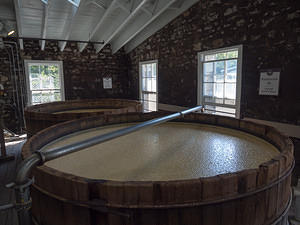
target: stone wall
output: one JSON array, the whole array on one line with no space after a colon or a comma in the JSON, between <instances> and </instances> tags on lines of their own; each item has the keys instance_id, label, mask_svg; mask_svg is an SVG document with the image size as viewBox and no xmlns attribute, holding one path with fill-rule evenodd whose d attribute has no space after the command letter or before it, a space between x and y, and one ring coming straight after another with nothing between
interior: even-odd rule
<instances>
[{"instance_id":1,"label":"stone wall","mask_svg":"<svg viewBox=\"0 0 300 225\"><path fill-rule=\"evenodd\" d=\"M159 69L158 89L159 93L158 99L160 103L171 104L183 106L194 106L197 102L197 52L236 45L243 44L242 86L241 116L288 123L300 125L300 75L300 2L293 0L280 1L260 0L246 1L202 0L149 38L129 54L131 62L129 87L133 90L133 95L138 98L138 65L140 61L158 59ZM260 70L272 68L281 68L279 97L262 96L258 95Z\"/></svg>"},{"instance_id":2,"label":"stone wall","mask_svg":"<svg viewBox=\"0 0 300 225\"><path fill-rule=\"evenodd\" d=\"M127 58L124 52L120 51L112 56L110 46L106 46L100 53L96 54L92 46L88 45L86 49L81 53L78 51L76 43L68 43L63 52L59 51L58 42L46 42L45 50L41 51L38 41L24 41L24 49L21 53L23 59L42 60L56 60L63 61L65 93L66 100L75 99L113 98L128 98L128 84ZM103 89L103 77L107 76L112 77L113 85L113 89Z\"/></svg>"},{"instance_id":3,"label":"stone wall","mask_svg":"<svg viewBox=\"0 0 300 225\"><path fill-rule=\"evenodd\" d=\"M21 94L23 91L22 87L18 84L22 83L22 69L20 72L18 69L14 70L14 67L18 68L17 51L15 43L5 43L5 48L0 48L0 83L4 89L0 94L1 119L3 119L5 128L16 133L20 133L23 125L22 114L22 105L23 95ZM19 67L20 66L22 68L20 63Z\"/></svg>"},{"instance_id":4,"label":"stone wall","mask_svg":"<svg viewBox=\"0 0 300 225\"><path fill-rule=\"evenodd\" d=\"M59 51L58 42L46 42L45 50L42 51L38 42L25 40L24 43L24 50L18 53L22 63L24 59L41 60L52 60L63 61L63 66L65 93L66 100L77 99L113 98L131 98L128 86L128 58L122 50L112 56L110 46L106 46L100 53L96 54L92 46L88 45L86 49L81 53L77 49L76 43L68 43L63 52ZM13 77L11 75L9 56L4 49L0 49L0 78L1 83L5 88L5 96L0 96L5 102L5 110L3 114L5 126L16 133L20 133L23 126L22 121L22 107L16 104L16 99L12 96L18 94L21 102L21 90L14 91ZM103 78L108 76L112 78L113 85L113 89L103 89ZM23 65L20 74L20 79L25 81L25 75ZM22 81L23 93L26 102L26 89L25 82Z\"/></svg>"}]
</instances>

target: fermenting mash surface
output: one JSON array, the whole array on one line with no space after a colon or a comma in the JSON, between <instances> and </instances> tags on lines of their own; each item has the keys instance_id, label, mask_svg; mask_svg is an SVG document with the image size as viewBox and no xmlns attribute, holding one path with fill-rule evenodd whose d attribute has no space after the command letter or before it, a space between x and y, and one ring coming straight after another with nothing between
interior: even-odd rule
<instances>
[{"instance_id":1,"label":"fermenting mash surface","mask_svg":"<svg viewBox=\"0 0 300 225\"><path fill-rule=\"evenodd\" d=\"M101 112L110 111L114 109L97 108L93 108L95 109L76 109L61 111L55 112L52 114L56 114L71 113L84 113L97 112Z\"/></svg>"},{"instance_id":2,"label":"fermenting mash surface","mask_svg":"<svg viewBox=\"0 0 300 225\"><path fill-rule=\"evenodd\" d=\"M273 145L259 138L243 132L231 129L207 125L192 123L177 123L169 122L157 126L146 128L136 132L118 138L54 160L47 162L46 165L57 170L75 175L93 179L105 179L123 181L149 181L190 179L210 176L252 168L257 168L261 163L269 160L280 153ZM134 124L121 124L99 128L96 128L80 132L58 139L44 147L44 150L76 142L84 139L90 137L133 125Z\"/></svg>"}]
</instances>

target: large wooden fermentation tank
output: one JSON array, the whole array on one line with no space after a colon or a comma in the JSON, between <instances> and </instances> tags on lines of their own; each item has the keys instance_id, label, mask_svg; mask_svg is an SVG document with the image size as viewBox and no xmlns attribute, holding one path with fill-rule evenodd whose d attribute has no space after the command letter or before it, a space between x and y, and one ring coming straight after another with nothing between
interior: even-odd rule
<instances>
[{"instance_id":1,"label":"large wooden fermentation tank","mask_svg":"<svg viewBox=\"0 0 300 225\"><path fill-rule=\"evenodd\" d=\"M75 100L55 102L36 105L25 108L25 113L26 128L28 136L30 137L35 134L41 130L61 122L87 117L100 115L113 114L119 114L131 112L142 112L142 103L138 101L133 100L119 99L97 99L95 100Z\"/></svg>"},{"instance_id":2,"label":"large wooden fermentation tank","mask_svg":"<svg viewBox=\"0 0 300 225\"><path fill-rule=\"evenodd\" d=\"M293 164L293 145L290 140L271 127L250 122L224 117L202 114L189 114L183 118L139 131L101 144L93 149L81 151L55 160L34 169L35 182L32 188L32 213L35 220L44 225L141 225L287 225L282 217L289 206L291 191L290 183ZM47 129L32 137L24 146L22 152L24 159L39 149L46 150L55 146L60 141L72 139L79 140L73 133L86 134L85 130L104 132L126 126L130 123L145 121L162 115L158 113L145 114L134 113L129 115L108 115L66 122ZM244 151L253 140L260 144L251 147L249 152ZM84 154L89 155L93 160L84 163ZM89 177L80 173L89 170L94 174ZM266 155L264 148L259 146L267 146L271 153ZM127 168L133 168L132 172L125 175ZM94 154L98 152L102 154L98 159ZM166 169L156 173L158 169L164 168L167 164ZM172 126L176 127L176 131L169 130ZM157 150L150 146L160 146ZM77 172L69 172L70 167ZM147 148L142 149L143 142ZM188 151L195 151L192 155ZM69 135L66 139L60 138ZM130 143L131 138L136 139ZM205 136L200 135L205 131Z\"/></svg>"}]
</instances>

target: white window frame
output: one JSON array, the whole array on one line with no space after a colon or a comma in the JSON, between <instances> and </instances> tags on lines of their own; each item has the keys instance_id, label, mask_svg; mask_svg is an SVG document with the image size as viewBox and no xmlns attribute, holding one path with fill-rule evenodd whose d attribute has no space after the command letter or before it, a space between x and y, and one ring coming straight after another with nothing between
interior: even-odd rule
<instances>
[{"instance_id":1,"label":"white window frame","mask_svg":"<svg viewBox=\"0 0 300 225\"><path fill-rule=\"evenodd\" d=\"M60 89L61 97L61 101L64 101L65 99L64 82L63 67L63 63L62 61L58 61L40 60L24 60L25 71L26 77L26 81L27 99L27 105L32 105L32 97L30 88L29 69L29 64L33 63L36 64L44 65L46 64L55 65L59 65L60 83Z\"/></svg>"},{"instance_id":2,"label":"white window frame","mask_svg":"<svg viewBox=\"0 0 300 225\"><path fill-rule=\"evenodd\" d=\"M141 100L143 104L142 94L143 90L142 92L142 65L146 64L155 63L156 63L156 77L157 75L156 80L156 108L158 112L158 60L151 60L147 61L143 61L139 62L139 96L140 102Z\"/></svg>"},{"instance_id":3,"label":"white window frame","mask_svg":"<svg viewBox=\"0 0 300 225\"><path fill-rule=\"evenodd\" d=\"M236 109L235 118L240 118L240 106L241 96L242 76L242 63L243 49L243 45L237 45L233 46L216 49L200 52L198 52L198 58L197 56L198 62L198 73L197 102L198 106L203 104L203 69L204 57L205 55L214 54L222 52L231 50L232 49L237 49L238 51L237 66L237 72L236 93L236 106L231 107ZM221 104L213 103L209 104L222 107L226 107L230 108L230 106Z\"/></svg>"}]
</instances>

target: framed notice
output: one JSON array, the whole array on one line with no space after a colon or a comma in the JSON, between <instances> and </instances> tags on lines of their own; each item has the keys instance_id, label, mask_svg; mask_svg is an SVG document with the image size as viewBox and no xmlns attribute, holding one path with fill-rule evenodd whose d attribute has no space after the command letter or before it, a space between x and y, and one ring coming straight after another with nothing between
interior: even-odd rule
<instances>
[{"instance_id":1,"label":"framed notice","mask_svg":"<svg viewBox=\"0 0 300 225\"><path fill-rule=\"evenodd\" d=\"M112 87L112 78L110 77L104 77L103 80L103 88L106 89L111 89Z\"/></svg>"},{"instance_id":2,"label":"framed notice","mask_svg":"<svg viewBox=\"0 0 300 225\"><path fill-rule=\"evenodd\" d=\"M278 70L271 70L261 71L260 74L260 80L259 91L259 95L269 95L278 96L279 90L280 74L280 70L276 69Z\"/></svg>"}]
</instances>

